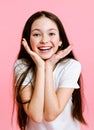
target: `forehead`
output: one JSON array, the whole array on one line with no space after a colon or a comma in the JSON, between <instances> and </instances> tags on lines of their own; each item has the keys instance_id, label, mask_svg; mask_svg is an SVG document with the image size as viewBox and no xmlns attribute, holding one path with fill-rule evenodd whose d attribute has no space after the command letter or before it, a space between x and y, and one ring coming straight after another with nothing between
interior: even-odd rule
<instances>
[{"instance_id":1,"label":"forehead","mask_svg":"<svg viewBox=\"0 0 94 130\"><path fill-rule=\"evenodd\" d=\"M32 25L31 29L40 28L41 29L42 28L46 29L53 28L58 30L57 26L55 22L49 18L42 16L44 17L41 17L35 20Z\"/></svg>"}]
</instances>

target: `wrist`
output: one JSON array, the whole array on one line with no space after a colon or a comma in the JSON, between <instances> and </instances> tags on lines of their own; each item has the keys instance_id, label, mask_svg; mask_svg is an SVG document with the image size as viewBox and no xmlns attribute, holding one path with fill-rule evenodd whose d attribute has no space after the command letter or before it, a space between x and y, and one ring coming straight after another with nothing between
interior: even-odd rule
<instances>
[{"instance_id":1,"label":"wrist","mask_svg":"<svg viewBox=\"0 0 94 130\"><path fill-rule=\"evenodd\" d=\"M36 68L39 69L40 69L40 70L45 68L45 63L44 62L40 64L36 64Z\"/></svg>"},{"instance_id":2,"label":"wrist","mask_svg":"<svg viewBox=\"0 0 94 130\"><path fill-rule=\"evenodd\" d=\"M48 71L53 71L53 66L51 66L48 62L45 66L45 69Z\"/></svg>"}]
</instances>

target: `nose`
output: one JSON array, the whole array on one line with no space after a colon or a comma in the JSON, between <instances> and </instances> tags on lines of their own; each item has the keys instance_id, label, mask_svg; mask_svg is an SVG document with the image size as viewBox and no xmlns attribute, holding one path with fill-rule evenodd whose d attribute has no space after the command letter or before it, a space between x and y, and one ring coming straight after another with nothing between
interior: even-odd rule
<instances>
[{"instance_id":1,"label":"nose","mask_svg":"<svg viewBox=\"0 0 94 130\"><path fill-rule=\"evenodd\" d=\"M48 43L50 39L48 35L43 35L41 41L41 43Z\"/></svg>"}]
</instances>

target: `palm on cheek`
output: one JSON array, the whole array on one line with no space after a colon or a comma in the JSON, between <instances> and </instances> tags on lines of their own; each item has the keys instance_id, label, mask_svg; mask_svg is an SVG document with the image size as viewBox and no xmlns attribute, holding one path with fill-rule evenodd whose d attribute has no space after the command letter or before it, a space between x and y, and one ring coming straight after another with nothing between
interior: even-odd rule
<instances>
[{"instance_id":1,"label":"palm on cheek","mask_svg":"<svg viewBox=\"0 0 94 130\"><path fill-rule=\"evenodd\" d=\"M53 69L56 63L61 59L68 55L72 50L72 46L71 45L66 48L66 49L59 51L55 54L49 59L46 61L47 66L48 65Z\"/></svg>"},{"instance_id":2,"label":"palm on cheek","mask_svg":"<svg viewBox=\"0 0 94 130\"><path fill-rule=\"evenodd\" d=\"M26 40L24 39L23 38L22 44L27 52L31 57L36 65L36 66L41 67L45 66L44 65L44 61L39 57L41 56L39 56L34 52L32 51L28 45Z\"/></svg>"},{"instance_id":3,"label":"palm on cheek","mask_svg":"<svg viewBox=\"0 0 94 130\"><path fill-rule=\"evenodd\" d=\"M63 58L69 54L72 50L72 46L71 45L66 48L66 49L59 51L50 58L45 61L37 54L31 50L27 43L27 42L24 38L22 42L22 43L27 52L31 57L35 63L37 67L43 67L44 65L44 64L48 66L53 69L56 63L62 58Z\"/></svg>"}]
</instances>

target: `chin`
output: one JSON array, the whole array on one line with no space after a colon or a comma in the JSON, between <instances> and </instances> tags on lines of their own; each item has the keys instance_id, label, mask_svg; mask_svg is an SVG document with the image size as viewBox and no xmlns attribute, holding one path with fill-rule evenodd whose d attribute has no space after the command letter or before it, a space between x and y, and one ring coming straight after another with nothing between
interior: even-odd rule
<instances>
[{"instance_id":1,"label":"chin","mask_svg":"<svg viewBox=\"0 0 94 130\"><path fill-rule=\"evenodd\" d=\"M45 61L51 58L41 58Z\"/></svg>"},{"instance_id":2,"label":"chin","mask_svg":"<svg viewBox=\"0 0 94 130\"><path fill-rule=\"evenodd\" d=\"M49 57L40 57L44 60L47 60L51 58L51 56Z\"/></svg>"}]
</instances>

